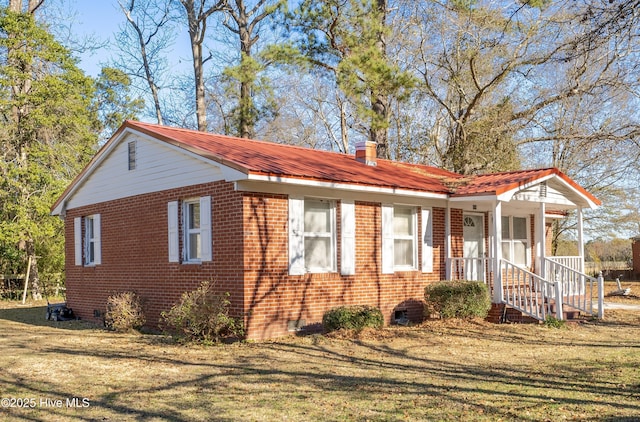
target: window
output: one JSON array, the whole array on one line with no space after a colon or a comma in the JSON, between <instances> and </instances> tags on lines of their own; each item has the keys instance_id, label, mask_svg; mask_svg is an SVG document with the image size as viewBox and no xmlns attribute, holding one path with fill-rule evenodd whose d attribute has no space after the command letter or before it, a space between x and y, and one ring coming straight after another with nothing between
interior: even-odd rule
<instances>
[{"instance_id":1,"label":"window","mask_svg":"<svg viewBox=\"0 0 640 422\"><path fill-rule=\"evenodd\" d=\"M82 266L93 266L101 264L101 231L100 214L90 215L92 216L76 217L74 221L75 265Z\"/></svg>"},{"instance_id":2,"label":"window","mask_svg":"<svg viewBox=\"0 0 640 422\"><path fill-rule=\"evenodd\" d=\"M136 166L136 141L132 141L128 143L128 170L135 170Z\"/></svg>"},{"instance_id":3,"label":"window","mask_svg":"<svg viewBox=\"0 0 640 422\"><path fill-rule=\"evenodd\" d=\"M84 218L85 228L85 264L90 265L94 264L95 260L95 220L93 216L89 216Z\"/></svg>"},{"instance_id":4,"label":"window","mask_svg":"<svg viewBox=\"0 0 640 422\"><path fill-rule=\"evenodd\" d=\"M382 253L383 273L391 273L395 271L400 271L413 270L417 269L417 216L415 207L387 205L382 205L382 226L383 238Z\"/></svg>"},{"instance_id":5,"label":"window","mask_svg":"<svg viewBox=\"0 0 640 422\"><path fill-rule=\"evenodd\" d=\"M198 201L184 202L184 214L185 218L184 231L185 240L184 241L184 257L185 261L200 261L202 256L201 253L201 238L200 209L200 202Z\"/></svg>"},{"instance_id":6,"label":"window","mask_svg":"<svg viewBox=\"0 0 640 422\"><path fill-rule=\"evenodd\" d=\"M395 207L394 210L393 227L394 233L394 267L401 267L412 269L416 267L415 263L416 249L415 210L411 208Z\"/></svg>"},{"instance_id":7,"label":"window","mask_svg":"<svg viewBox=\"0 0 640 422\"><path fill-rule=\"evenodd\" d=\"M304 245L305 267L309 272L326 272L334 270L335 255L334 250L334 207L332 203L326 201L316 200L305 200L304 207Z\"/></svg>"},{"instance_id":8,"label":"window","mask_svg":"<svg viewBox=\"0 0 640 422\"><path fill-rule=\"evenodd\" d=\"M308 273L336 272L336 241L335 202L321 199L295 198L289 198L289 271L293 276Z\"/></svg>"},{"instance_id":9,"label":"window","mask_svg":"<svg viewBox=\"0 0 640 422\"><path fill-rule=\"evenodd\" d=\"M200 198L181 201L173 201L168 203L168 254L169 262L200 263L212 260L212 238L211 215L211 196L200 197Z\"/></svg>"},{"instance_id":10,"label":"window","mask_svg":"<svg viewBox=\"0 0 640 422\"><path fill-rule=\"evenodd\" d=\"M527 217L502 216L502 258L511 262L517 265L525 266L529 266L529 250L528 221Z\"/></svg>"}]
</instances>

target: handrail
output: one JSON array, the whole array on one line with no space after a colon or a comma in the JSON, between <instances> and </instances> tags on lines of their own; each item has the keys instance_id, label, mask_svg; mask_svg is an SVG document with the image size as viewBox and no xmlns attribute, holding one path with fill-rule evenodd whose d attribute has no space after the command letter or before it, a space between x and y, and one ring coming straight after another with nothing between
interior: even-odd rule
<instances>
[{"instance_id":1,"label":"handrail","mask_svg":"<svg viewBox=\"0 0 640 422\"><path fill-rule=\"evenodd\" d=\"M557 300L558 295L556 283L551 282L507 260L501 259L499 262L499 267L502 272L502 283L504 294L504 303L526 315L542 321L546 320L547 316L552 315L555 303L556 316L562 320L562 311Z\"/></svg>"},{"instance_id":2,"label":"handrail","mask_svg":"<svg viewBox=\"0 0 640 422\"><path fill-rule=\"evenodd\" d=\"M551 258L545 257L545 266L546 278L561 283L562 293L562 302L566 305L583 312L594 315L594 308L593 297L595 289L598 285L598 280L583 273L567 265L561 263Z\"/></svg>"}]
</instances>

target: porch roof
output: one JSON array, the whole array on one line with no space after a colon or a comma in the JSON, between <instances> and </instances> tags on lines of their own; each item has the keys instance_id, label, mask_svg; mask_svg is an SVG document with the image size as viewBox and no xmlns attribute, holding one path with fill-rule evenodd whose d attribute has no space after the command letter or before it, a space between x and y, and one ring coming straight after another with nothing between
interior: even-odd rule
<instances>
[{"instance_id":1,"label":"porch roof","mask_svg":"<svg viewBox=\"0 0 640 422\"><path fill-rule=\"evenodd\" d=\"M562 172L556 168L544 168L542 169L534 169L478 175L455 189L451 196L463 201L466 196L475 199L481 196L504 201L508 201L518 194L537 185L545 183L555 186L560 190L564 191L567 198L577 205L592 208L598 207L602 203L594 196Z\"/></svg>"}]
</instances>

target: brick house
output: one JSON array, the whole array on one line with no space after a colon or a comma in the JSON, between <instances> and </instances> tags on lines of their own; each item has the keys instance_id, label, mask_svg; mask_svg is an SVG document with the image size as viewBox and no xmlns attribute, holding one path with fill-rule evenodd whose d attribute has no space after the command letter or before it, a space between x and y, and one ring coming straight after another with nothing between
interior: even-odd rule
<instances>
[{"instance_id":1,"label":"brick house","mask_svg":"<svg viewBox=\"0 0 640 422\"><path fill-rule=\"evenodd\" d=\"M233 313L244 318L248 338L262 339L319 327L324 311L343 304L368 304L380 307L388 324L402 318L418 320L422 317L424 286L443 279L474 279L490 284L497 316L506 306L538 319L555 310L543 304L560 301L558 297L584 297L590 278L578 275L580 285L558 281L559 273L582 274L583 257L547 257L548 225L552 218L562 218L568 210L577 210L579 244L582 251L582 208L597 208L599 201L557 169L528 170L468 177L428 166L376 159L374 145L358 145L355 156L130 121L124 123L53 205L52 212L65 220L67 302L82 319L101 321L107 297L117 291L136 291L143 299L148 322L153 326L162 311L170 309L184 291L195 289L202 280L215 280L216 288L230 293Z\"/></svg>"}]
</instances>

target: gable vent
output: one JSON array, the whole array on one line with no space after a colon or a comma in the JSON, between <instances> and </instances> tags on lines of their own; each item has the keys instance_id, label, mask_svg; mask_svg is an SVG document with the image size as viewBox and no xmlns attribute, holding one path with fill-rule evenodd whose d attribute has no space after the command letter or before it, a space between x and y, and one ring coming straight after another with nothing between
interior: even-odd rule
<instances>
[{"instance_id":1,"label":"gable vent","mask_svg":"<svg viewBox=\"0 0 640 422\"><path fill-rule=\"evenodd\" d=\"M128 143L128 170L135 170L136 168L136 141L132 141Z\"/></svg>"},{"instance_id":2,"label":"gable vent","mask_svg":"<svg viewBox=\"0 0 640 422\"><path fill-rule=\"evenodd\" d=\"M542 182L539 186L539 193L540 197L545 198L547 197L547 184L546 182Z\"/></svg>"}]
</instances>

